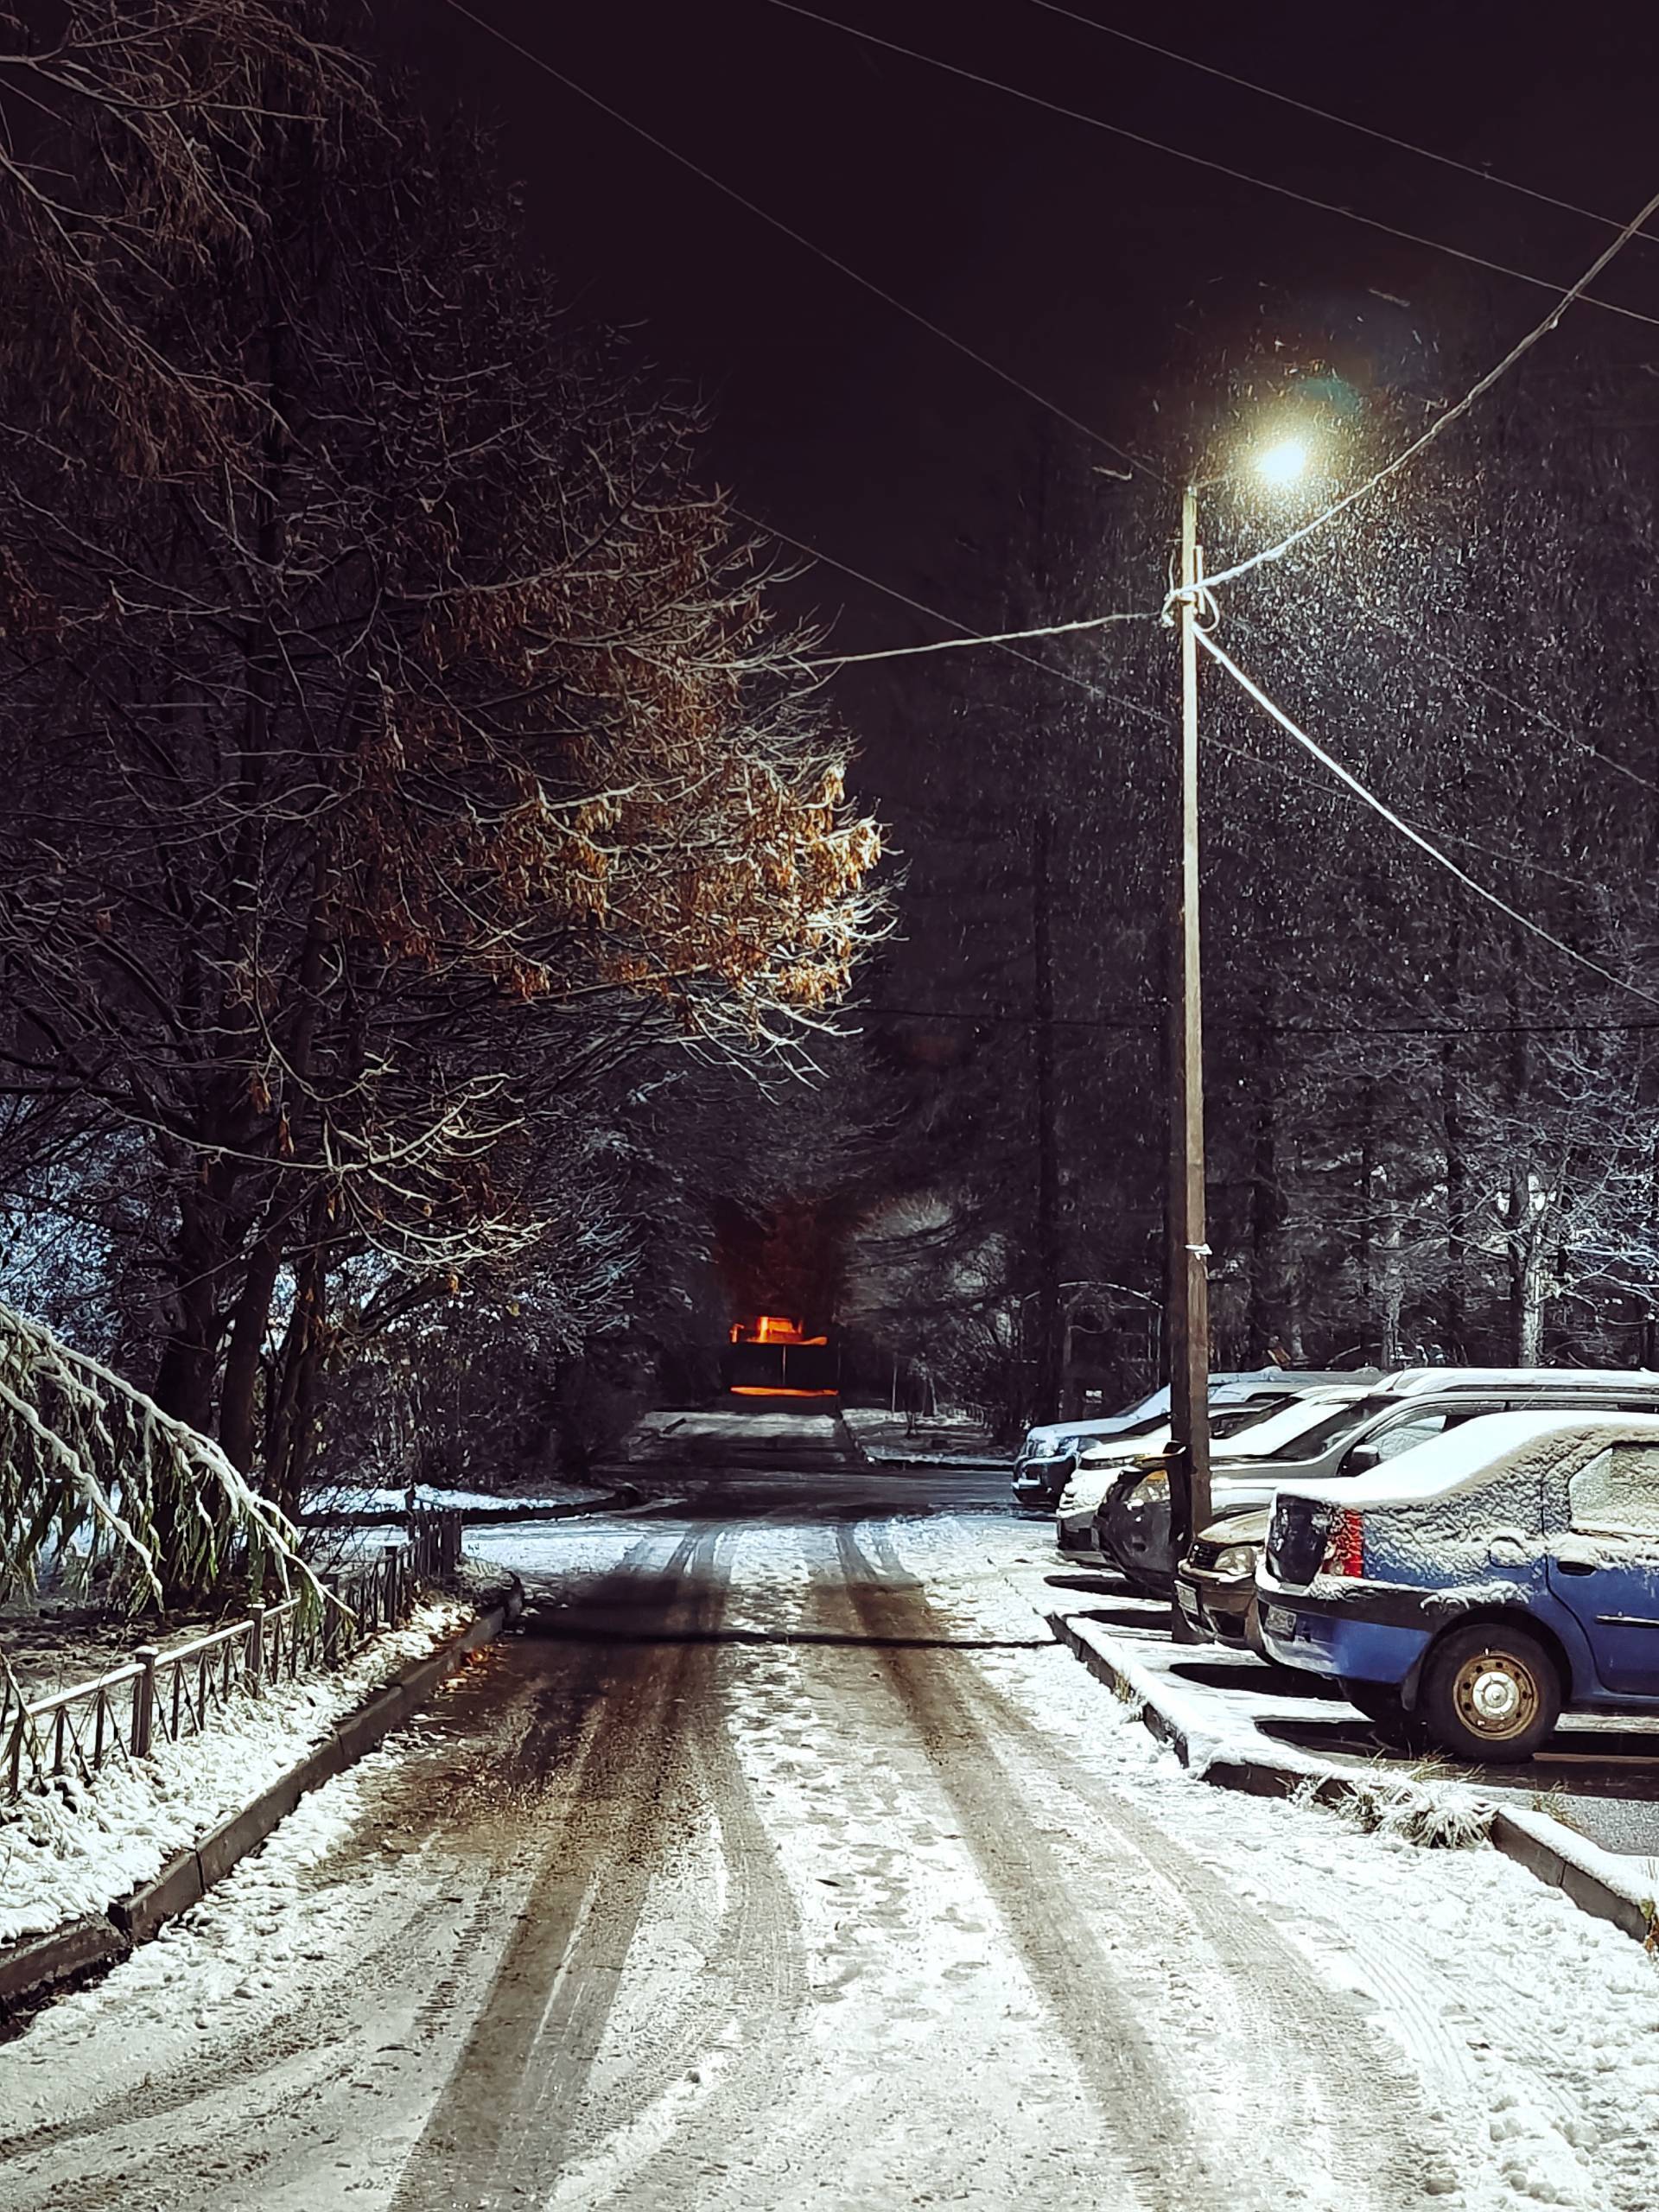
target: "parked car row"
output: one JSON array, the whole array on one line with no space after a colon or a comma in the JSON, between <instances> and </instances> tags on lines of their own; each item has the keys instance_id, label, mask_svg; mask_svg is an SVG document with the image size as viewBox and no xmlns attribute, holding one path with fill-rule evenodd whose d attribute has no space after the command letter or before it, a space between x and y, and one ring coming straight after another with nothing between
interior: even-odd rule
<instances>
[{"instance_id":1,"label":"parked car row","mask_svg":"<svg viewBox=\"0 0 1659 2212\"><path fill-rule=\"evenodd\" d=\"M1170 1393L1166 1386L1112 1417L1035 1426L1027 1431L1013 1473L1013 1498L1017 1510L1051 1512L1085 1455L1130 1445L1136 1452L1166 1449L1169 1435ZM1379 1370L1330 1375L1270 1366L1262 1370L1212 1374L1209 1399L1212 1410L1253 1403L1268 1411L1323 1384L1378 1378Z\"/></svg>"},{"instance_id":2,"label":"parked car row","mask_svg":"<svg viewBox=\"0 0 1659 2212\"><path fill-rule=\"evenodd\" d=\"M1320 1376L1252 1414L1248 1402L1214 1412L1211 1522L1179 1559L1172 1544L1166 1436L1148 1427L1111 1450L1084 1446L1056 1524L1061 1550L1096 1549L1144 1593L1173 1599L1194 1634L1336 1680L1352 1703L1387 1730L1426 1738L1465 1761L1522 1760L1539 1749L1565 1707L1659 1710L1659 1376L1647 1371L1433 1369L1360 1378ZM1087 1544L1077 1529L1095 1482L1101 1486Z\"/></svg>"}]
</instances>

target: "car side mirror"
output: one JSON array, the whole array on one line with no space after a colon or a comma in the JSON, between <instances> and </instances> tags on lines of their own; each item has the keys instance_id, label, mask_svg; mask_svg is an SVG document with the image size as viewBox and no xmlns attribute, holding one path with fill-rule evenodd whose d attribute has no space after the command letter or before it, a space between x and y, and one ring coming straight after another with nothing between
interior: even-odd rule
<instances>
[{"instance_id":1,"label":"car side mirror","mask_svg":"<svg viewBox=\"0 0 1659 2212\"><path fill-rule=\"evenodd\" d=\"M1359 1475L1374 1471L1382 1465L1382 1458L1377 1446L1369 1443L1360 1443L1352 1447L1343 1464L1343 1472L1347 1475Z\"/></svg>"}]
</instances>

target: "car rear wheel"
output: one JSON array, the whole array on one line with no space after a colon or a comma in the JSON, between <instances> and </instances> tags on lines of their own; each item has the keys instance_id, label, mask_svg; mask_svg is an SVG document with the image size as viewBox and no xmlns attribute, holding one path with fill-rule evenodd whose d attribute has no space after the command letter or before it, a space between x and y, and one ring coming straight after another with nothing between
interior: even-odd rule
<instances>
[{"instance_id":1,"label":"car rear wheel","mask_svg":"<svg viewBox=\"0 0 1659 2212\"><path fill-rule=\"evenodd\" d=\"M1423 1673L1420 1707L1432 1738L1456 1758L1468 1761L1518 1762L1531 1758L1554 1731L1562 1704L1562 1687L1556 1664L1541 1642L1525 1630L1502 1623L1477 1624L1452 1632L1431 1651Z\"/></svg>"}]
</instances>

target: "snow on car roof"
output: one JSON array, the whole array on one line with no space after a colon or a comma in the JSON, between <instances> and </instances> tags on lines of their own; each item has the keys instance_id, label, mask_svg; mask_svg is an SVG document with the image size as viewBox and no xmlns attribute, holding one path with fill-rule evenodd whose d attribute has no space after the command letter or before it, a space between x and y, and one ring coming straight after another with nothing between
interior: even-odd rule
<instances>
[{"instance_id":1,"label":"snow on car roof","mask_svg":"<svg viewBox=\"0 0 1659 2212\"><path fill-rule=\"evenodd\" d=\"M1401 1392L1486 1386L1605 1389L1609 1387L1649 1386L1659 1390L1659 1371L1640 1369L1579 1369L1476 1367L1405 1367L1385 1375L1382 1388Z\"/></svg>"},{"instance_id":2,"label":"snow on car roof","mask_svg":"<svg viewBox=\"0 0 1659 2212\"><path fill-rule=\"evenodd\" d=\"M1280 1492L1360 1510L1412 1504L1461 1487L1482 1487L1528 1451L1550 1440L1566 1445L1598 1440L1659 1442L1659 1414L1574 1411L1558 1408L1491 1413L1474 1416L1367 1473L1313 1484L1287 1484Z\"/></svg>"},{"instance_id":3,"label":"snow on car roof","mask_svg":"<svg viewBox=\"0 0 1659 2212\"><path fill-rule=\"evenodd\" d=\"M1298 1395L1332 1385L1347 1384L1351 1376L1343 1370L1308 1370L1268 1367L1255 1370L1211 1371L1210 1378L1211 1404L1235 1404L1275 1388ZM1110 1436L1120 1433L1132 1422L1170 1409L1170 1393L1167 1385L1111 1416L1086 1419L1078 1418L1030 1426L1026 1433L1027 1441L1058 1438ZM1353 1370L1352 1379L1378 1387L1377 1370Z\"/></svg>"}]
</instances>

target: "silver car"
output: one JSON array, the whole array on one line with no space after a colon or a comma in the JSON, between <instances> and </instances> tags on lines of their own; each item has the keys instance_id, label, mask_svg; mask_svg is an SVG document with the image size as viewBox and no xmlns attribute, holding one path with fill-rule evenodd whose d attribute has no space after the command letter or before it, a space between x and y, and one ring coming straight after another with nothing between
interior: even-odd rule
<instances>
[{"instance_id":1,"label":"silver car","mask_svg":"<svg viewBox=\"0 0 1659 2212\"><path fill-rule=\"evenodd\" d=\"M1266 1508L1281 1484L1299 1485L1366 1472L1477 1414L1528 1409L1659 1411L1659 1375L1649 1370L1422 1369L1399 1370L1358 1401L1331 1408L1262 1458L1233 1459L1217 1454L1211 1465L1212 1521ZM1131 1582L1160 1597L1172 1594L1178 1562L1172 1538L1167 1462L1129 1468L1112 1485L1096 1514L1098 1547Z\"/></svg>"}]
</instances>

